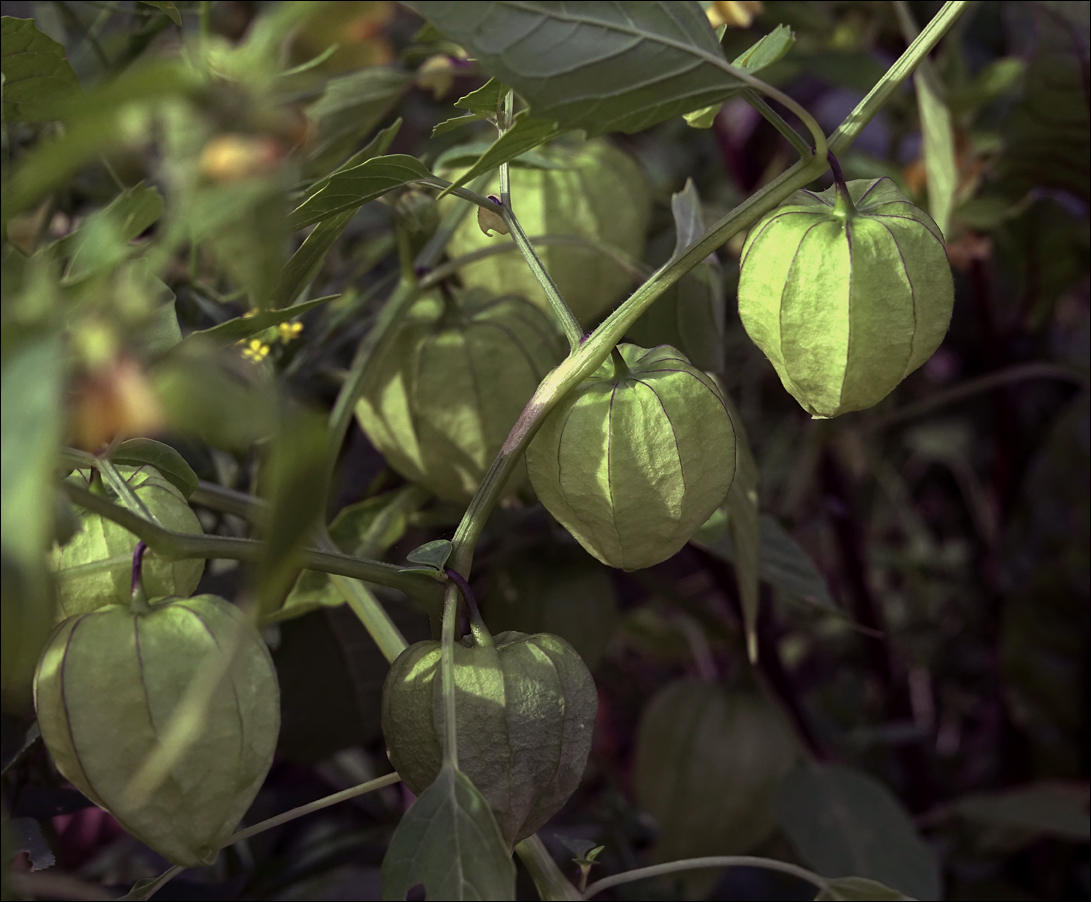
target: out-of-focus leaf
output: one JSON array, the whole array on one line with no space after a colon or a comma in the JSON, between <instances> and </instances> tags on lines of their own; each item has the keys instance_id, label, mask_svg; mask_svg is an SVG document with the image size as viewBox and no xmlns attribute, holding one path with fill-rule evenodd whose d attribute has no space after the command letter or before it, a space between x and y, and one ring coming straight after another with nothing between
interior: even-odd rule
<instances>
[{"instance_id":1,"label":"out-of-focus leaf","mask_svg":"<svg viewBox=\"0 0 1091 902\"><path fill-rule=\"evenodd\" d=\"M1087 783L1073 783L1058 781L1042 781L1015 788L966 796L955 801L952 806L953 810L965 818L978 822L1044 833L1079 842L1091 842L1091 821L1088 808L1091 789Z\"/></svg>"},{"instance_id":2,"label":"out-of-focus leaf","mask_svg":"<svg viewBox=\"0 0 1091 902\"><path fill-rule=\"evenodd\" d=\"M382 865L382 899L401 901L414 886L423 883L426 898L457 900L515 899L515 867L488 804L466 776L446 763L436 779L419 797L402 819L392 838Z\"/></svg>"},{"instance_id":3,"label":"out-of-focus leaf","mask_svg":"<svg viewBox=\"0 0 1091 902\"><path fill-rule=\"evenodd\" d=\"M175 4L169 0L140 0L145 5L151 6L160 10L173 21L172 22L180 28L182 27L182 22L180 14Z\"/></svg>"},{"instance_id":4,"label":"out-of-focus leaf","mask_svg":"<svg viewBox=\"0 0 1091 902\"><path fill-rule=\"evenodd\" d=\"M830 880L826 888L815 897L815 902L874 902L913 902L913 898L876 881L859 877L844 877Z\"/></svg>"},{"instance_id":5,"label":"out-of-focus leaf","mask_svg":"<svg viewBox=\"0 0 1091 902\"><path fill-rule=\"evenodd\" d=\"M21 19L4 16L0 20L0 72L3 78L3 117L6 122L41 122L57 118L63 105L80 90L77 78L66 58L64 47L39 30L32 19Z\"/></svg>"},{"instance_id":6,"label":"out-of-focus leaf","mask_svg":"<svg viewBox=\"0 0 1091 902\"><path fill-rule=\"evenodd\" d=\"M311 154L311 159L322 160L355 145L375 128L391 110L404 91L412 82L412 76L388 67L369 67L356 72L330 79L322 96L308 108L308 115L316 124L318 131L318 142Z\"/></svg>"},{"instance_id":7,"label":"out-of-focus leaf","mask_svg":"<svg viewBox=\"0 0 1091 902\"><path fill-rule=\"evenodd\" d=\"M1007 120L1007 146L998 167L1001 175L1023 188L1042 186L1072 191L1087 201L1091 196L1091 178L1087 164L1091 149L1091 107L1087 89L1088 47L1086 32L1082 35L1052 4L1032 4L1033 19L1038 31L1036 49L1026 74L1024 97Z\"/></svg>"},{"instance_id":8,"label":"out-of-focus leaf","mask_svg":"<svg viewBox=\"0 0 1091 902\"><path fill-rule=\"evenodd\" d=\"M192 345L208 344L213 347L225 347L294 318L336 298L341 295L330 295L284 308L260 311L249 316L242 316L233 318L208 329L195 331L184 339L183 344Z\"/></svg>"},{"instance_id":9,"label":"out-of-focus leaf","mask_svg":"<svg viewBox=\"0 0 1091 902\"><path fill-rule=\"evenodd\" d=\"M331 538L343 552L367 558L379 558L403 536L408 526L408 519L430 496L425 490L413 485L351 505L342 510L329 528ZM283 607L272 618L293 617L322 606L335 607L345 603L345 598L335 585L336 577L317 571L304 571L297 580Z\"/></svg>"},{"instance_id":10,"label":"out-of-focus leaf","mask_svg":"<svg viewBox=\"0 0 1091 902\"><path fill-rule=\"evenodd\" d=\"M896 797L883 785L865 773L844 766L804 763L788 775L781 787L777 802L777 816L782 830L805 863L824 876L851 874L877 881L920 899L939 899L941 891L940 873L934 853L920 837L910 817Z\"/></svg>"},{"instance_id":11,"label":"out-of-focus leaf","mask_svg":"<svg viewBox=\"0 0 1091 902\"><path fill-rule=\"evenodd\" d=\"M721 101L743 84L722 68L723 54L712 27L698 3L624 2L573 7L547 2L501 2L478 6L419 0L410 4L447 36L467 49L489 73L513 89L529 103L532 117L557 124L560 131L583 129L591 138L610 131L638 132L666 119Z\"/></svg>"},{"instance_id":12,"label":"out-of-focus leaf","mask_svg":"<svg viewBox=\"0 0 1091 902\"><path fill-rule=\"evenodd\" d=\"M174 295L161 281L159 283L170 294L169 299L157 306L149 319L137 333L134 343L146 357L155 358L164 354L183 340L177 318Z\"/></svg>"},{"instance_id":13,"label":"out-of-focus leaf","mask_svg":"<svg viewBox=\"0 0 1091 902\"><path fill-rule=\"evenodd\" d=\"M308 197L291 215L291 228L302 228L349 209L353 209L379 197L404 184L431 177L431 172L416 158L400 154L371 158L357 166L337 172L317 191Z\"/></svg>"},{"instance_id":14,"label":"out-of-focus leaf","mask_svg":"<svg viewBox=\"0 0 1091 902\"><path fill-rule=\"evenodd\" d=\"M926 58L921 61L915 73L914 78L922 136L922 155L927 176L929 212L944 235L948 233L954 196L958 181L958 168L956 159L951 114L945 102L945 90L931 62ZM919 32L907 3L894 3L894 9L907 42L914 40Z\"/></svg>"},{"instance_id":15,"label":"out-of-focus leaf","mask_svg":"<svg viewBox=\"0 0 1091 902\"><path fill-rule=\"evenodd\" d=\"M948 88L947 104L954 116L973 111L998 98L1013 92L1017 89L1025 74L1026 66L1023 60L1017 57L1004 57L990 62L968 83L957 88Z\"/></svg>"},{"instance_id":16,"label":"out-of-focus leaf","mask_svg":"<svg viewBox=\"0 0 1091 902\"><path fill-rule=\"evenodd\" d=\"M269 513L263 533L265 548L259 567L258 588L262 614L266 615L282 608L289 591L298 574L296 554L325 510L327 479L328 442L324 419L316 413L289 408L283 411L280 424L259 478L263 496L269 503Z\"/></svg>"},{"instance_id":17,"label":"out-of-focus leaf","mask_svg":"<svg viewBox=\"0 0 1091 902\"><path fill-rule=\"evenodd\" d=\"M0 471L0 546L3 562L1 607L3 648L0 685L5 701L21 705L29 702L29 683L42 643L51 627L53 602L45 553L52 536L53 506L50 502L63 420L63 389L64 349L60 336L48 335L29 340L22 346L5 350L0 393L2 467Z\"/></svg>"},{"instance_id":18,"label":"out-of-focus leaf","mask_svg":"<svg viewBox=\"0 0 1091 902\"><path fill-rule=\"evenodd\" d=\"M168 445L148 438L134 438L121 443L110 457L112 463L139 467L146 464L153 467L188 498L198 488L199 480L195 472L178 452Z\"/></svg>"},{"instance_id":19,"label":"out-of-focus leaf","mask_svg":"<svg viewBox=\"0 0 1091 902\"><path fill-rule=\"evenodd\" d=\"M454 186L460 186L480 175L495 169L503 163L509 162L558 136L562 132L552 121L531 116L529 111L523 110L515 115L511 128L497 138L469 169L460 175ZM444 194L451 189L445 189Z\"/></svg>"},{"instance_id":20,"label":"out-of-focus leaf","mask_svg":"<svg viewBox=\"0 0 1091 902\"><path fill-rule=\"evenodd\" d=\"M759 492L760 472L751 451L741 416L725 392L724 398L735 428L736 440L736 473L726 500L727 527L735 549L734 560L742 610L748 658L756 664L758 654L757 639L757 623L759 604L759 588L761 553L761 539L759 513Z\"/></svg>"},{"instance_id":21,"label":"out-of-focus leaf","mask_svg":"<svg viewBox=\"0 0 1091 902\"><path fill-rule=\"evenodd\" d=\"M28 856L31 871L38 871L51 867L56 863L56 859L42 831L41 824L36 819L29 817L19 817L11 819L11 827L15 836L15 848L17 852L25 852Z\"/></svg>"}]
</instances>

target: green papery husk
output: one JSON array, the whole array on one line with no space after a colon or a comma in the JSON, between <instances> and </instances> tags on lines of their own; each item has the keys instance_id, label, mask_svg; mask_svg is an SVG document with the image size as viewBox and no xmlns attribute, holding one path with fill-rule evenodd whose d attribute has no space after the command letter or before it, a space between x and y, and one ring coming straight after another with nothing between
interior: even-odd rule
<instances>
[{"instance_id":1,"label":"green papery husk","mask_svg":"<svg viewBox=\"0 0 1091 902\"><path fill-rule=\"evenodd\" d=\"M642 257L652 209L652 194L642 171L630 157L601 139L574 145L562 141L536 151L564 168L540 169L512 166L510 172L511 206L527 236L564 235L599 240L638 260ZM614 307L632 284L634 277L614 260L592 248L544 244L535 249L578 321L588 324ZM547 312L551 311L546 295L518 252L509 252L471 263L459 270L465 285L482 287L496 293L515 293L525 296ZM496 233L486 237L472 216L466 218L449 243L448 254L453 258L514 239ZM482 193L500 196L498 175ZM452 196L441 203L441 209L463 201Z\"/></svg>"},{"instance_id":2,"label":"green papery husk","mask_svg":"<svg viewBox=\"0 0 1091 902\"><path fill-rule=\"evenodd\" d=\"M953 308L953 282L941 232L932 219L901 194L889 178L846 183L856 211L845 217L835 214L836 187L820 193L799 191L757 223L748 236L742 252L738 295L740 317L749 336L769 358L787 391L814 417L826 418L875 405L934 353L946 334Z\"/></svg>"},{"instance_id":3,"label":"green papery husk","mask_svg":"<svg viewBox=\"0 0 1091 902\"><path fill-rule=\"evenodd\" d=\"M408 312L402 325L378 349L363 384L355 412L362 430L395 470L446 500L468 502L539 382L564 356L559 337L546 315L527 300L513 296L495 298L482 290L470 290L447 302L437 293L423 297Z\"/></svg>"},{"instance_id":4,"label":"green papery husk","mask_svg":"<svg viewBox=\"0 0 1091 902\"><path fill-rule=\"evenodd\" d=\"M505 632L495 636L495 647L478 646L468 637L454 647L457 724L458 767L468 776L489 804L509 846L534 833L563 805L580 784L590 749L597 708L597 694L591 674L574 649L564 640L548 634ZM391 762L407 786L418 795L433 782L441 769L445 718L440 675L440 643L426 640L409 647L393 662L383 689L382 728Z\"/></svg>"},{"instance_id":5,"label":"green papery husk","mask_svg":"<svg viewBox=\"0 0 1091 902\"><path fill-rule=\"evenodd\" d=\"M644 710L637 731L633 784L640 807L654 817L660 829L653 859L662 862L681 858L744 854L764 842L776 828L774 802L780 782L799 756L798 742L778 707L756 687L727 687L711 682L686 679L671 683L655 695Z\"/></svg>"},{"instance_id":6,"label":"green papery husk","mask_svg":"<svg viewBox=\"0 0 1091 902\"><path fill-rule=\"evenodd\" d=\"M279 731L279 688L271 657L259 633L232 604L216 596L204 595L188 599L160 599L141 614L115 605L67 619L55 629L40 658L34 684L35 706L43 739L59 771L93 802L110 812L126 830L174 863L191 868L212 863L255 797L272 762ZM197 734L164 781L145 798L133 800L127 791L131 781L165 736L177 707L198 675L218 666L217 658L230 652L238 644L228 675L217 686Z\"/></svg>"},{"instance_id":7,"label":"green papery husk","mask_svg":"<svg viewBox=\"0 0 1091 902\"><path fill-rule=\"evenodd\" d=\"M617 377L612 359L576 388L546 418L527 451L527 465L533 487L544 505L587 551L607 565L627 570L646 568L673 556L706 521L727 495L735 474L735 435L729 414L715 381L691 365L682 353L667 345L647 350L625 343L618 348L630 372Z\"/></svg>"},{"instance_id":8,"label":"green papery husk","mask_svg":"<svg viewBox=\"0 0 1091 902\"><path fill-rule=\"evenodd\" d=\"M131 592L132 557L139 538L113 521L83 509L79 509L79 529L65 545L54 547L50 558L57 589L56 621L90 612L111 604L128 605ZM118 465L117 469L138 498L164 528L190 534L203 532L200 521L178 489L151 466L131 467ZM146 592L149 597L174 595L187 596L196 589L204 569L204 559L165 560L148 551L144 558L142 573ZM90 473L81 469L68 478L85 487L89 484Z\"/></svg>"}]
</instances>

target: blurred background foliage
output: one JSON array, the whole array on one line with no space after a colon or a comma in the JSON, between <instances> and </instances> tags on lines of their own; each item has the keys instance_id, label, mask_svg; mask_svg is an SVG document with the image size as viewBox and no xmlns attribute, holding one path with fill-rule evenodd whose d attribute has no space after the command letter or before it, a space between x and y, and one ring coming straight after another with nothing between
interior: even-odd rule
<instances>
[{"instance_id":1,"label":"blurred background foliage","mask_svg":"<svg viewBox=\"0 0 1091 902\"><path fill-rule=\"evenodd\" d=\"M964 14L911 85L898 93L841 161L848 178L888 176L944 224L957 292L952 330L936 355L875 409L829 421L809 420L744 333L733 304L742 234L661 300L632 330L641 343L674 342L719 376L736 404L756 461L761 515L757 558L716 521L669 562L631 574L593 562L540 507L515 501L495 511L477 555L473 581L489 625L566 635L594 669L601 699L595 744L582 788L541 835L570 875L602 876L677 855L757 853L799 862L829 876L868 875L924 899L1088 899L1089 473L1089 116L1088 3L978 2ZM399 275L398 236L419 248L436 219L426 194L403 190L309 233L290 231L291 200L362 149L418 155L428 166L461 143L489 140L488 129L430 134L459 98L486 81L474 63L405 7L391 3L3 2L3 112L3 793L7 892L23 898L115 898L166 864L61 780L34 734L26 680L51 619L52 588L41 550L72 531L73 513L54 488L61 443L94 450L119 432L160 437L205 481L190 498L207 533L242 537L257 529L287 553L299 544L326 491L321 421ZM257 585L284 697L280 754L247 824L388 771L377 717L386 660L326 575L293 570L290 554L251 568L211 560L198 589L231 597ZM409 797L394 786L229 847L213 867L184 873L154 898L378 899L381 856ZM783 22L797 35L793 51L761 73L834 129L940 5L828 2L707 3L731 59ZM656 198L644 264L658 266L676 245L671 195L687 188L686 215L710 223L792 162L792 148L749 104L736 98L700 130L679 119L613 142L639 162ZM424 541L449 536L462 511L403 483L353 424L337 455L324 516L343 550L398 561ZM612 889L618 899L808 899L805 885L764 871L739 869ZM760 574L757 667L747 664L739 591L756 559ZM397 593L372 587L410 641L429 635L428 616ZM218 498L215 486L267 498L276 513Z\"/></svg>"}]
</instances>

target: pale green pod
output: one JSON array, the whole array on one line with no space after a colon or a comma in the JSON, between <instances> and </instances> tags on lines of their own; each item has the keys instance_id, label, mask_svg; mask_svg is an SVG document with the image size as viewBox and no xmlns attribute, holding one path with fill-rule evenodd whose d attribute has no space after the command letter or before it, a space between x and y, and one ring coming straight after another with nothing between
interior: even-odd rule
<instances>
[{"instance_id":1,"label":"pale green pod","mask_svg":"<svg viewBox=\"0 0 1091 902\"><path fill-rule=\"evenodd\" d=\"M59 771L93 802L110 812L125 829L174 863L188 867L210 864L252 803L272 762L279 731L279 689L272 660L260 635L230 603L216 596L204 595L188 599L161 599L141 614L115 604L65 620L55 629L40 658L34 684L35 706L43 739ZM236 643L240 643L227 676L215 688L199 731L161 785L143 799L136 799L127 791L131 780L162 740L179 705L196 678L213 673Z\"/></svg>"},{"instance_id":2,"label":"pale green pod","mask_svg":"<svg viewBox=\"0 0 1091 902\"><path fill-rule=\"evenodd\" d=\"M731 419L715 381L691 365L679 351L666 345L649 350L626 344L617 346L625 367L610 359L575 389L547 417L526 452L530 482L544 505L592 555L610 566L628 570L646 568L667 559L680 550L725 498L735 474L735 437Z\"/></svg>"},{"instance_id":3,"label":"pale green pod","mask_svg":"<svg viewBox=\"0 0 1091 902\"><path fill-rule=\"evenodd\" d=\"M799 756L798 746L791 729L778 708L756 688L729 688L705 681L679 680L662 689L648 704L637 727L634 784L639 805L655 818L660 830L654 856L657 861L703 856L743 854L763 842L775 830L775 799L780 782Z\"/></svg>"},{"instance_id":4,"label":"pale green pod","mask_svg":"<svg viewBox=\"0 0 1091 902\"><path fill-rule=\"evenodd\" d=\"M509 846L534 833L563 805L580 784L590 749L598 702L595 686L588 668L569 644L554 635L507 632L496 635L494 647L476 645L468 638L454 646L458 764L488 802ZM410 646L392 664L383 689L382 726L390 760L407 786L418 795L433 782L440 770L445 719L440 676L440 643L426 640Z\"/></svg>"},{"instance_id":5,"label":"pale green pod","mask_svg":"<svg viewBox=\"0 0 1091 902\"><path fill-rule=\"evenodd\" d=\"M653 196L640 168L629 156L600 139L573 146L562 142L536 151L563 168L537 169L512 166L510 171L512 207L525 233L532 238L546 235L573 236L601 241L638 260L642 257L650 219ZM614 260L593 248L561 245L542 245L535 249L574 314L581 323L588 324L615 306L632 284L634 278ZM551 308L542 289L517 250L470 263L459 271L465 285L483 287L494 293L515 293L526 297L548 312ZM449 256L456 257L513 240L510 236L483 234L474 216L468 216L447 245ZM499 196L498 176L483 193ZM465 202L452 197L441 203L441 207Z\"/></svg>"},{"instance_id":6,"label":"pale green pod","mask_svg":"<svg viewBox=\"0 0 1091 902\"><path fill-rule=\"evenodd\" d=\"M114 522L78 507L79 529L65 545L54 547L50 558L57 588L56 620L96 610L108 604L128 605L131 592L132 559L138 537ZM137 497L164 528L197 535L203 531L199 520L179 490L151 466L131 467L118 465L117 469ZM204 559L165 560L150 552L144 557L143 576L145 588L150 597L174 595L187 596L197 588L204 568ZM90 472L81 470L68 477L86 488L89 484ZM106 487L107 496L118 503L117 497Z\"/></svg>"},{"instance_id":7,"label":"pale green pod","mask_svg":"<svg viewBox=\"0 0 1091 902\"><path fill-rule=\"evenodd\" d=\"M953 308L953 282L942 234L933 219L903 196L889 178L849 181L846 186L855 209L838 201L836 186L820 193L800 190L754 225L743 248L738 296L740 317L749 336L770 360L787 389L812 416L825 418L869 407L879 402L935 352L946 334Z\"/></svg>"},{"instance_id":8,"label":"pale green pod","mask_svg":"<svg viewBox=\"0 0 1091 902\"><path fill-rule=\"evenodd\" d=\"M449 300L436 293L423 297L407 312L404 322L376 351L356 406L356 416L363 431L395 470L446 500L469 501L540 380L559 362L564 352L558 335L546 315L527 300L511 296L495 298L483 291L474 289Z\"/></svg>"}]
</instances>

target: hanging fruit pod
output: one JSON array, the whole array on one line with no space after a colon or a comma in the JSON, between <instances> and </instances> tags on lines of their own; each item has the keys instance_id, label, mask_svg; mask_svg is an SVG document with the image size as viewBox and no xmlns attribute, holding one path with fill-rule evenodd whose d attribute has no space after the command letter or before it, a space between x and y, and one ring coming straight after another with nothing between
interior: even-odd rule
<instances>
[{"instance_id":1,"label":"hanging fruit pod","mask_svg":"<svg viewBox=\"0 0 1091 902\"><path fill-rule=\"evenodd\" d=\"M59 771L93 802L110 812L125 829L175 864L190 867L211 864L253 801L271 765L279 731L279 689L270 655L259 633L232 604L216 596L204 595L186 599L161 599L142 610L113 605L65 620L55 629L40 658L34 682L35 706L43 739ZM151 755L179 741L178 755L160 781L141 790L133 782ZM176 718L186 701L204 691L206 700L181 735L174 732Z\"/></svg>"},{"instance_id":2,"label":"hanging fruit pod","mask_svg":"<svg viewBox=\"0 0 1091 902\"><path fill-rule=\"evenodd\" d=\"M584 662L569 644L555 635L506 632L496 635L493 646L475 644L469 636L454 646L458 763L487 801L509 846L531 835L559 810L580 784L590 749L598 702L594 681ZM418 795L433 782L440 770L445 719L440 676L440 642L426 641L411 645L393 662L383 689L382 726L390 760L407 786Z\"/></svg>"},{"instance_id":3,"label":"hanging fruit pod","mask_svg":"<svg viewBox=\"0 0 1091 902\"><path fill-rule=\"evenodd\" d=\"M358 422L369 439L396 471L446 500L468 502L541 379L563 358L563 347L547 316L530 302L516 296L494 297L482 290L470 290L448 298L437 292L421 298L408 312L401 326L380 346L366 376L356 408Z\"/></svg>"},{"instance_id":4,"label":"hanging fruit pod","mask_svg":"<svg viewBox=\"0 0 1091 902\"><path fill-rule=\"evenodd\" d=\"M547 417L527 450L527 465L533 487L548 510L593 555L607 565L627 570L647 568L674 555L723 501L735 476L735 433L718 385L667 344L650 350L623 343L599 369L567 395Z\"/></svg>"},{"instance_id":5,"label":"hanging fruit pod","mask_svg":"<svg viewBox=\"0 0 1091 902\"><path fill-rule=\"evenodd\" d=\"M786 390L816 419L871 407L884 398L910 373L927 361L943 341L952 315L953 282L941 231L929 215L906 199L889 178L843 182L823 192L798 191L754 226L743 247L738 295L740 317L749 336L773 364Z\"/></svg>"}]
</instances>

